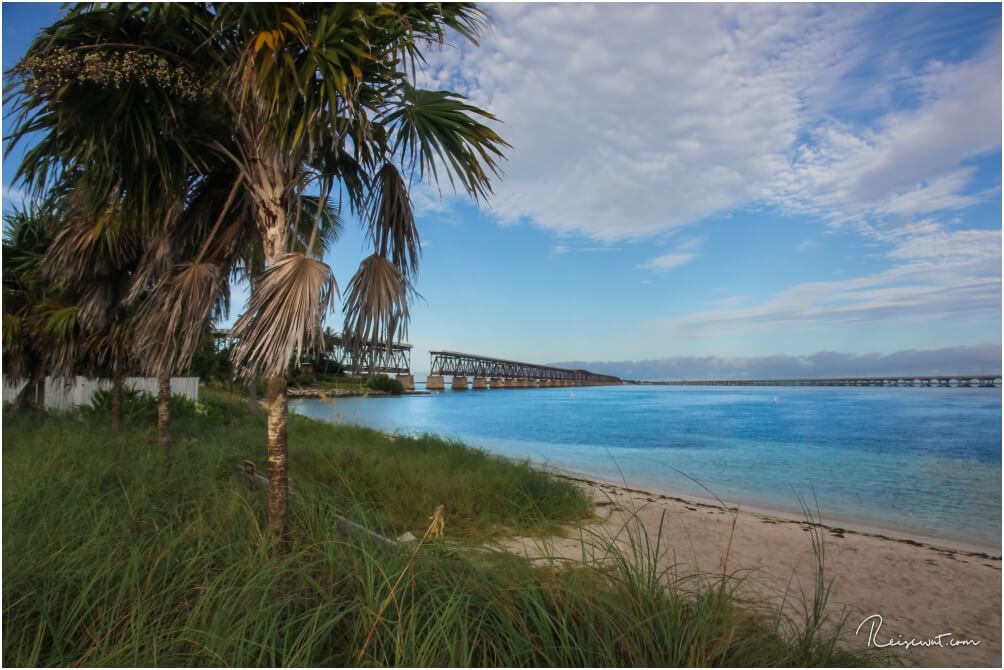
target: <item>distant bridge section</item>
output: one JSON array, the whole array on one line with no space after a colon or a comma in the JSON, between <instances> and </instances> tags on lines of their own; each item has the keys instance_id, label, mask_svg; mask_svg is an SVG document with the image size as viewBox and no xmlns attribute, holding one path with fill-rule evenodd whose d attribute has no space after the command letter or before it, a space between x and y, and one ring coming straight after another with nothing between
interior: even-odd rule
<instances>
[{"instance_id":1,"label":"distant bridge section","mask_svg":"<svg viewBox=\"0 0 1004 670\"><path fill-rule=\"evenodd\" d=\"M814 378L816 379L768 379L752 380L746 379L724 380L689 380L637 382L641 384L676 386L829 386L852 387L928 387L959 388L966 387L1001 388L1002 375L996 375L960 375L938 376L927 375L915 376Z\"/></svg>"},{"instance_id":2,"label":"distant bridge section","mask_svg":"<svg viewBox=\"0 0 1004 670\"><path fill-rule=\"evenodd\" d=\"M443 376L451 376L453 390L464 390L468 388L468 376L472 377L471 389L516 388L621 384L623 380L614 376L597 374L586 370L561 368L450 351L430 351L431 365L426 387L430 390L442 390L444 386Z\"/></svg>"},{"instance_id":3,"label":"distant bridge section","mask_svg":"<svg viewBox=\"0 0 1004 670\"><path fill-rule=\"evenodd\" d=\"M344 369L360 374L396 373L406 375L410 374L410 353L413 345L401 343L392 344L389 348L386 343L372 343L364 345L357 350L344 347L339 337L334 352L334 356Z\"/></svg>"}]
</instances>

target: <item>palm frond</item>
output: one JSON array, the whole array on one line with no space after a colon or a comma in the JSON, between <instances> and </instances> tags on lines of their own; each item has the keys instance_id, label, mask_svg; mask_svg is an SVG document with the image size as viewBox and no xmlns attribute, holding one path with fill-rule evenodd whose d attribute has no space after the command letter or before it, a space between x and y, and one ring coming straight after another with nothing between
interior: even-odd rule
<instances>
[{"instance_id":1,"label":"palm frond","mask_svg":"<svg viewBox=\"0 0 1004 670\"><path fill-rule=\"evenodd\" d=\"M368 204L369 229L376 252L385 258L389 258L405 279L417 272L421 251L421 246L408 189L396 166L391 163L386 163L377 174Z\"/></svg>"},{"instance_id":2,"label":"palm frond","mask_svg":"<svg viewBox=\"0 0 1004 670\"><path fill-rule=\"evenodd\" d=\"M289 253L267 268L255 281L255 289L250 297L247 310L231 329L230 337L237 340L232 356L235 373L244 378L285 375L293 356L300 357L323 346L322 325L324 316L330 309L337 291L334 275L324 262L301 253Z\"/></svg>"},{"instance_id":3,"label":"palm frond","mask_svg":"<svg viewBox=\"0 0 1004 670\"><path fill-rule=\"evenodd\" d=\"M79 306L72 302L51 298L47 298L35 306L28 315L25 325L34 340L39 344L52 375L55 377L68 378L74 375L81 356L82 350L86 348L79 316Z\"/></svg>"},{"instance_id":4,"label":"palm frond","mask_svg":"<svg viewBox=\"0 0 1004 670\"><path fill-rule=\"evenodd\" d=\"M365 345L374 344L389 346L395 341L399 341L405 337L409 313L409 284L395 265L380 255L374 254L363 260L349 284L345 301L345 320L343 332L343 345L355 354Z\"/></svg>"},{"instance_id":5,"label":"palm frond","mask_svg":"<svg viewBox=\"0 0 1004 670\"><path fill-rule=\"evenodd\" d=\"M145 298L137 312L136 329L133 347L137 359L146 373L157 376L174 373L188 368L205 328L213 316L219 316L219 311L224 308L229 295L225 269L214 263L202 261L184 264L176 268L171 275L162 279Z\"/></svg>"},{"instance_id":6,"label":"palm frond","mask_svg":"<svg viewBox=\"0 0 1004 670\"><path fill-rule=\"evenodd\" d=\"M419 169L420 175L438 182L438 164L445 166L451 185L457 180L468 194L476 198L486 198L491 192L490 176L499 174L498 161L504 157L502 149L511 146L493 130L478 119L498 121L492 114L467 103L462 95L446 91L431 91L418 89L403 81L399 96L380 119L380 123L387 125L396 135L392 150L400 155L405 164Z\"/></svg>"}]
</instances>

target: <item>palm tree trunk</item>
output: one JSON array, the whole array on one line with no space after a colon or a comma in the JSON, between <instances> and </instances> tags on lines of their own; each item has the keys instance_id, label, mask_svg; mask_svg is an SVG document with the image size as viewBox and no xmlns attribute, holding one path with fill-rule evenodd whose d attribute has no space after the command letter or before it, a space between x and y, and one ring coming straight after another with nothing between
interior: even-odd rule
<instances>
[{"instance_id":1,"label":"palm tree trunk","mask_svg":"<svg viewBox=\"0 0 1004 670\"><path fill-rule=\"evenodd\" d=\"M122 394L123 380L121 374L114 374L112 380L111 403L111 432L116 433L121 432L122 418Z\"/></svg>"},{"instance_id":2,"label":"palm tree trunk","mask_svg":"<svg viewBox=\"0 0 1004 670\"><path fill-rule=\"evenodd\" d=\"M252 415L257 414L258 408L257 383L257 378L253 378L248 384L249 406L249 410Z\"/></svg>"},{"instance_id":3,"label":"palm tree trunk","mask_svg":"<svg viewBox=\"0 0 1004 670\"><path fill-rule=\"evenodd\" d=\"M159 379L158 404L158 442L161 447L166 448L170 445L170 402L171 398L170 375L161 375Z\"/></svg>"},{"instance_id":4,"label":"palm tree trunk","mask_svg":"<svg viewBox=\"0 0 1004 670\"><path fill-rule=\"evenodd\" d=\"M288 451L287 428L288 411L286 391L286 377L270 377L268 381L268 447L267 452L269 485L267 514L270 528L276 538L284 543L288 535Z\"/></svg>"}]
</instances>

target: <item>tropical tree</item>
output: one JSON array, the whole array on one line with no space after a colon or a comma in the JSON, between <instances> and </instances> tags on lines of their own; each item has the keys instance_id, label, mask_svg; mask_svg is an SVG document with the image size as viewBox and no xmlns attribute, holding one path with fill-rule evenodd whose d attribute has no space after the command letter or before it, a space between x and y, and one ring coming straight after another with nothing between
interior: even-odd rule
<instances>
[{"instance_id":1,"label":"tropical tree","mask_svg":"<svg viewBox=\"0 0 1004 670\"><path fill-rule=\"evenodd\" d=\"M40 317L47 311L51 314L63 291L46 277L42 270L42 260L51 242L52 231L56 228L49 212L38 205L12 209L4 214L3 251L3 351L4 369L7 376L14 383L26 378L28 382L21 392L16 403L19 407L30 402L37 411L44 412L47 344L51 344L53 332L45 329L48 320Z\"/></svg>"},{"instance_id":2,"label":"tropical tree","mask_svg":"<svg viewBox=\"0 0 1004 670\"><path fill-rule=\"evenodd\" d=\"M126 290L106 293L103 306L80 314L87 329L98 332L108 325L108 310L132 313L127 329L124 322L93 344L103 345L105 367L127 342L120 338L128 333L134 358L147 373L159 377L158 432L161 444L168 442L170 374L188 367L195 339L157 330L153 321L162 316L149 305L138 310L139 299L161 297L160 285L180 281L199 302L184 302L186 324L196 333L213 311L225 308L226 278L202 265L186 263L209 232L207 211L229 209L223 205L234 175L218 175L205 146L209 137L227 136L226 116L215 113L207 83L195 79L200 68L191 62L207 32L199 26L206 9L185 5L135 5L79 5L41 34L12 72L14 85L8 89L15 129L7 151L30 135L33 144L27 151L16 176L35 197L56 189L73 194L73 211L83 224L76 241L87 242L87 221L100 222L113 203L118 216L116 225L93 228L107 243L126 237L142 252L127 277ZM50 271L64 271L61 266L50 263ZM121 386L117 376L113 375L115 390Z\"/></svg>"},{"instance_id":3,"label":"tropical tree","mask_svg":"<svg viewBox=\"0 0 1004 670\"><path fill-rule=\"evenodd\" d=\"M44 182L48 171L74 166L100 173L95 180L105 191L123 198L145 231L192 231L197 221L215 220L208 233L180 237L200 241L199 252L161 255L138 271L153 298L141 321L152 325L155 315L173 314L166 329L175 350L162 356L161 371L185 359L189 329L201 327L223 289L224 278L236 271L250 275L252 290L247 308L232 330L234 371L247 379L268 379L268 518L275 535L284 539L288 529L287 418L286 378L291 364L322 345L321 324L337 293L334 275L322 256L338 220L331 196L342 198L366 222L374 250L350 280L345 301L345 343L351 347L376 342L390 343L403 337L421 249L407 184L416 178L436 183L442 176L477 199L486 196L506 143L486 124L494 118L451 92L421 90L414 85L424 46L442 44L449 30L474 41L485 16L471 3L305 4L189 4L178 10L142 3L122 6L79 6L43 33L26 58L18 91L26 95L16 136L36 130L47 134L20 175L32 185ZM112 107L135 107L126 120L127 136L105 119L66 119L70 107L57 105L79 84L81 91L97 87ZM228 169L235 174L226 199L213 198L215 217L188 216L193 193ZM125 94L88 70L88 61L123 65ZM210 97L225 118L222 124L188 109L202 97ZM130 151L139 151L142 175L124 174L119 160ZM139 326L141 351L153 346ZM142 108L134 102L146 96L155 102Z\"/></svg>"}]
</instances>

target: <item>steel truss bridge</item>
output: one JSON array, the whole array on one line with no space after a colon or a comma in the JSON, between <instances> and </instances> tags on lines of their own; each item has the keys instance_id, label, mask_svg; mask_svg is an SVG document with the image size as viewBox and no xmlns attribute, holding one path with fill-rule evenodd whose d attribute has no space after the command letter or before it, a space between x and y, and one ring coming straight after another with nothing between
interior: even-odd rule
<instances>
[{"instance_id":1,"label":"steel truss bridge","mask_svg":"<svg viewBox=\"0 0 1004 670\"><path fill-rule=\"evenodd\" d=\"M623 380L614 376L597 374L587 370L562 368L508 360L451 351L430 351L431 360L430 377L441 377L445 375L454 377L454 388L458 388L457 380L463 379L466 384L466 376L475 377L474 388L486 388L479 385L479 380L484 381L491 378L494 386L496 381L521 381L544 385L586 385L621 384Z\"/></svg>"},{"instance_id":2,"label":"steel truss bridge","mask_svg":"<svg viewBox=\"0 0 1004 670\"><path fill-rule=\"evenodd\" d=\"M673 381L639 382L645 384L680 386L831 386L854 387L934 387L951 388L968 387L1001 388L1002 375L994 375L908 376L821 378L811 379L715 380L681 380Z\"/></svg>"},{"instance_id":3,"label":"steel truss bridge","mask_svg":"<svg viewBox=\"0 0 1004 670\"><path fill-rule=\"evenodd\" d=\"M340 337L334 353L334 358L340 363L345 370L358 374L396 373L402 375L410 375L410 356L412 345L402 343L394 344L389 347L386 343L380 343L374 342L363 345L359 350L354 351L343 346Z\"/></svg>"},{"instance_id":4,"label":"steel truss bridge","mask_svg":"<svg viewBox=\"0 0 1004 670\"><path fill-rule=\"evenodd\" d=\"M345 346L341 335L336 335L334 339L335 346L329 353L329 359L340 364L344 370L357 374L395 373L401 375L410 375L410 357L412 344L398 343L388 347L386 343L373 342L363 345L357 352ZM214 329L212 334L216 351L220 351L231 343L226 330Z\"/></svg>"}]
</instances>

